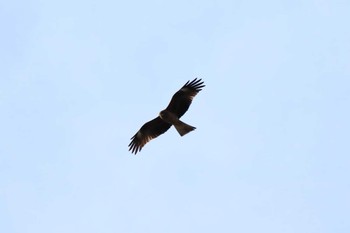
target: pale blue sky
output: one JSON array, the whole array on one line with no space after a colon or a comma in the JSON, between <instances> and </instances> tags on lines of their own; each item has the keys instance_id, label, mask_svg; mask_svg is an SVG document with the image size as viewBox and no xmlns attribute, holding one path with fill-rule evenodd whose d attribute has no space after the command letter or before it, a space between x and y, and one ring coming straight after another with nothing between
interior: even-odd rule
<instances>
[{"instance_id":1,"label":"pale blue sky","mask_svg":"<svg viewBox=\"0 0 350 233\"><path fill-rule=\"evenodd\" d=\"M350 106L350 2L333 0L275 1L85 1L29 1L0 1L0 232L7 233L93 233L176 233L210 232L269 233L350 233ZM181 138L172 127L167 133L152 141L135 157L128 150L129 139L145 122L154 118L168 103L172 95L187 81L197 77L202 78L206 85L182 119L198 129Z\"/></svg>"}]
</instances>

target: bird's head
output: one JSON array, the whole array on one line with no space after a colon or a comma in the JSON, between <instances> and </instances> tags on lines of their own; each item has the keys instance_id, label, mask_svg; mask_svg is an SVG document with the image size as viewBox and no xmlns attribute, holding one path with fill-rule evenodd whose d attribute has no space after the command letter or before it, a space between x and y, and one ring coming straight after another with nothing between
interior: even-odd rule
<instances>
[{"instance_id":1,"label":"bird's head","mask_svg":"<svg viewBox=\"0 0 350 233\"><path fill-rule=\"evenodd\" d=\"M166 115L166 110L163 110L159 113L159 117L163 119Z\"/></svg>"}]
</instances>

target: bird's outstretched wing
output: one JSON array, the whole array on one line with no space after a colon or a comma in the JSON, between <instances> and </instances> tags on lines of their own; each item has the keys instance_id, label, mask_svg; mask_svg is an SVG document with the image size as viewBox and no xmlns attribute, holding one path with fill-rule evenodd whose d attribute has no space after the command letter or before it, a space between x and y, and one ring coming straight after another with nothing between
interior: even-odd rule
<instances>
[{"instance_id":1,"label":"bird's outstretched wing","mask_svg":"<svg viewBox=\"0 0 350 233\"><path fill-rule=\"evenodd\" d=\"M148 142L153 139L167 131L171 126L171 124L169 124L164 121L159 117L156 118L144 124L140 129L131 139L132 140L128 146L129 146L129 150L133 153L137 154L137 152L141 151L142 147Z\"/></svg>"},{"instance_id":2,"label":"bird's outstretched wing","mask_svg":"<svg viewBox=\"0 0 350 233\"><path fill-rule=\"evenodd\" d=\"M193 99L202 89L205 85L203 85L204 82L199 79L196 78L190 82L191 81L189 81L178 91L174 94L169 104L166 109L167 110L175 114L180 118L188 109Z\"/></svg>"}]
</instances>

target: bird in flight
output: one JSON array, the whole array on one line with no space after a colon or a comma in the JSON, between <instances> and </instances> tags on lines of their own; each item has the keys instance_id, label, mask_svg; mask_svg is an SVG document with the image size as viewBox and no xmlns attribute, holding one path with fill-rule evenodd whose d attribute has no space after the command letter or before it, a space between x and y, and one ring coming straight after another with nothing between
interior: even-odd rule
<instances>
[{"instance_id":1,"label":"bird in flight","mask_svg":"<svg viewBox=\"0 0 350 233\"><path fill-rule=\"evenodd\" d=\"M188 109L193 99L204 86L205 88L204 82L200 79L195 78L194 80L188 82L178 91L174 94L169 104L166 108L160 112L158 117L144 124L140 129L131 139L129 146L129 152L136 154L140 151L146 143L164 133L173 125L180 135L183 136L188 133L192 131L196 128L181 121L180 119Z\"/></svg>"}]
</instances>

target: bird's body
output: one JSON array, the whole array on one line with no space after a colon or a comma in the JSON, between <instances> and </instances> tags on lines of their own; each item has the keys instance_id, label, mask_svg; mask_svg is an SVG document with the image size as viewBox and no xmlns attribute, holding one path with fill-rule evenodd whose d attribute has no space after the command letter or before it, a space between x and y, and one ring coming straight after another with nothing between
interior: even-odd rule
<instances>
[{"instance_id":1,"label":"bird's body","mask_svg":"<svg viewBox=\"0 0 350 233\"><path fill-rule=\"evenodd\" d=\"M159 115L160 118L167 123L174 125L174 126L180 135L183 136L191 131L195 129L195 127L189 125L183 122L173 113L165 109L166 110L161 111Z\"/></svg>"},{"instance_id":2,"label":"bird's body","mask_svg":"<svg viewBox=\"0 0 350 233\"><path fill-rule=\"evenodd\" d=\"M129 145L129 151L135 154L140 151L145 144L152 139L157 137L165 132L173 125L181 136L185 135L196 128L185 123L180 120L181 116L187 111L193 99L201 89L205 86L201 80L194 79L193 81L189 82L189 81L178 91L174 94L169 104L166 109L162 110L156 118L144 124L140 129L131 139L132 140Z\"/></svg>"}]
</instances>

